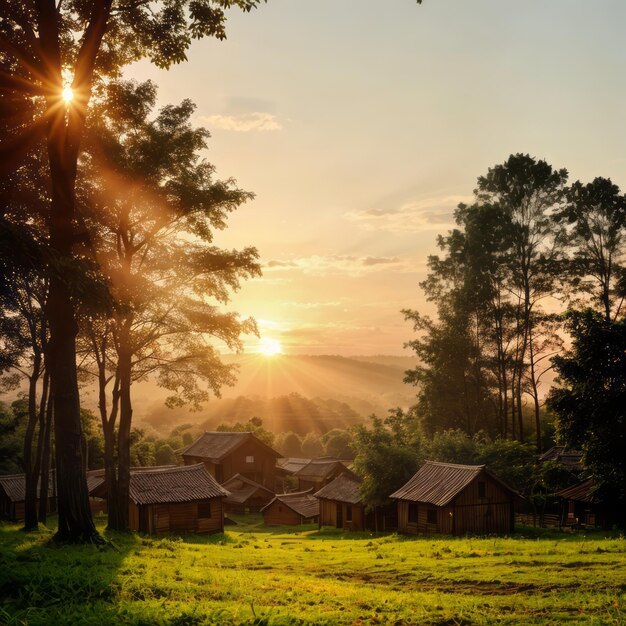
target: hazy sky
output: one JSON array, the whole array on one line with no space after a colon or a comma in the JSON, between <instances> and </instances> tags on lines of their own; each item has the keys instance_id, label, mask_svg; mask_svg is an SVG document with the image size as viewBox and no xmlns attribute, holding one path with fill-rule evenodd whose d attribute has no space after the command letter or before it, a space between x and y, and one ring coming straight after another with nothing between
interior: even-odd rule
<instances>
[{"instance_id":1,"label":"hazy sky","mask_svg":"<svg viewBox=\"0 0 626 626\"><path fill-rule=\"evenodd\" d=\"M127 74L138 79L153 78L159 85L162 104L190 97L197 105L197 121L212 132L208 157L222 178L235 177L242 188L256 192L256 200L241 208L216 242L229 247L258 246L264 265L264 278L248 282L232 301L234 309L258 319L263 335L282 341L285 352L317 354L407 354L402 345L413 333L399 311L406 307L431 312L417 284L424 278L427 255L436 251L435 236L448 230L454 205L471 196L477 177L513 152L527 152L569 170L572 179L588 180L602 174L626 189L626 46L623 35L626 24L626 3L622 0L425 0L421 7L412 0L271 0L252 14L231 13L226 42L206 40L193 45L188 62L165 72L141 62Z\"/></svg>"}]
</instances>

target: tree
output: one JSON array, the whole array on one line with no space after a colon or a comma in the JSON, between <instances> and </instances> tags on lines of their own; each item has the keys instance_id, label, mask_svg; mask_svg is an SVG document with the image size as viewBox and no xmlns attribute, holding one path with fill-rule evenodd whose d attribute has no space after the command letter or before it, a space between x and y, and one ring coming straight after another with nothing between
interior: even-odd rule
<instances>
[{"instance_id":1,"label":"tree","mask_svg":"<svg viewBox=\"0 0 626 626\"><path fill-rule=\"evenodd\" d=\"M568 328L573 340L572 348L567 354L554 357L555 368L559 376L560 386L553 388L550 393L549 402L557 416L557 436L564 445L581 450L583 454L583 463L594 480L597 493L604 501L614 503L622 521L626 518L626 464L624 452L626 441L626 335L626 320L607 320L604 314L587 309L583 311L570 311L567 316Z\"/></svg>"},{"instance_id":2,"label":"tree","mask_svg":"<svg viewBox=\"0 0 626 626\"><path fill-rule=\"evenodd\" d=\"M360 425L353 427L355 456L354 467L355 471L363 480L360 491L364 503L369 510L389 503L388 496L408 481L416 471L423 460L418 423L413 415L404 413L399 409L391 411L385 420L372 415L370 428Z\"/></svg>"},{"instance_id":3,"label":"tree","mask_svg":"<svg viewBox=\"0 0 626 626\"><path fill-rule=\"evenodd\" d=\"M75 189L79 157L89 102L94 84L99 80L115 76L123 65L147 56L161 68L183 61L192 40L206 36L225 37L225 9L235 5L248 12L259 4L259 0L106 0L55 2L51 0L3 0L0 27L0 47L18 68L17 75L8 73L3 65L2 86L5 92L39 98L45 103L45 113L10 141L3 143L0 161L10 171L25 148L44 133L50 170L51 202L49 217L50 244L62 264L72 264L75 244L84 234L77 232ZM50 280L49 302L50 346L50 368L55 420L59 516L58 540L98 540L89 509L86 478L83 472L82 444L75 341L78 330L72 296L72 286L61 276L53 275ZM71 84L73 99L67 103L63 97L65 84Z\"/></svg>"},{"instance_id":4,"label":"tree","mask_svg":"<svg viewBox=\"0 0 626 626\"><path fill-rule=\"evenodd\" d=\"M326 455L340 459L350 459L354 457L354 452L352 448L352 436L350 432L345 430L335 428L329 431L322 436L322 440L324 444Z\"/></svg>"},{"instance_id":5,"label":"tree","mask_svg":"<svg viewBox=\"0 0 626 626\"><path fill-rule=\"evenodd\" d=\"M568 190L566 206L554 217L559 222L565 221L571 226L570 245L574 250L572 268L572 280L574 287L586 294L591 294L592 301L598 304L607 322L617 318L621 312L625 294L620 292L620 282L626 274L626 197L611 180L599 177L586 185L577 180Z\"/></svg>"},{"instance_id":6,"label":"tree","mask_svg":"<svg viewBox=\"0 0 626 626\"><path fill-rule=\"evenodd\" d=\"M220 309L243 279L260 274L257 249L225 250L213 245L214 231L225 228L228 215L252 195L237 188L233 180L219 181L213 179L214 168L198 155L207 145L208 131L192 127L190 118L195 108L190 101L164 107L155 115L156 88L150 83L109 83L105 98L95 107L84 147L89 163L79 181L80 197L85 200L84 222L95 258L108 279L115 304L113 312L105 316L84 314L85 352L92 354L93 372L99 384L99 407L104 434L109 528L127 530L130 475L130 434L132 426L132 383L155 374L158 384L172 392L166 404L178 407L189 401L196 410L209 398L209 391L218 396L221 386L233 383L233 367L223 364L213 341L218 341L234 352L241 349L241 334L257 331L253 320L240 320L237 314Z\"/></svg>"},{"instance_id":7,"label":"tree","mask_svg":"<svg viewBox=\"0 0 626 626\"><path fill-rule=\"evenodd\" d=\"M479 177L476 195L480 202L499 205L510 221L511 251L509 267L511 286L516 292L519 310L519 348L517 352L516 393L519 439L523 441L522 399L524 380L524 369L527 365L527 378L534 404L537 449L541 449L541 430L537 364L539 350L550 350L553 336L543 337L539 346L541 319L540 302L553 294L563 263L564 230L556 227L553 217L564 205L568 173L565 169L556 170L545 161L535 159L525 154L514 154L503 164L491 168L485 176Z\"/></svg>"},{"instance_id":8,"label":"tree","mask_svg":"<svg viewBox=\"0 0 626 626\"><path fill-rule=\"evenodd\" d=\"M276 449L285 457L298 457L302 456L302 439L295 433L290 431L288 432L278 434L276 438Z\"/></svg>"}]
</instances>

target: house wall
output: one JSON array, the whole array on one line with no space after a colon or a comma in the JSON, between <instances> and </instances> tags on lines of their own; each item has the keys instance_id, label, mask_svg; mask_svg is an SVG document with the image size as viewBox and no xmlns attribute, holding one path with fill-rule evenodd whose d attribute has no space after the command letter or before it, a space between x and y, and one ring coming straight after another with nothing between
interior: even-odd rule
<instances>
[{"instance_id":1,"label":"house wall","mask_svg":"<svg viewBox=\"0 0 626 626\"><path fill-rule=\"evenodd\" d=\"M276 456L268 452L265 447L261 445L253 439L250 439L236 449L230 454L222 459L223 476L222 482L227 480L238 473L272 490L275 486L276 474L275 468L276 460ZM246 460L247 457L253 457L253 462L249 464Z\"/></svg>"},{"instance_id":2,"label":"house wall","mask_svg":"<svg viewBox=\"0 0 626 626\"><path fill-rule=\"evenodd\" d=\"M454 502L455 534L473 533L478 534L507 533L512 532L514 527L513 494L499 483L486 474L481 474L464 490L457 497ZM485 482L485 497L479 497L479 482Z\"/></svg>"},{"instance_id":3,"label":"house wall","mask_svg":"<svg viewBox=\"0 0 626 626\"><path fill-rule=\"evenodd\" d=\"M301 516L281 502L276 501L263 511L264 523L266 525L299 525L305 522Z\"/></svg>"},{"instance_id":4,"label":"house wall","mask_svg":"<svg viewBox=\"0 0 626 626\"><path fill-rule=\"evenodd\" d=\"M417 522L409 522L409 502L400 499L397 504L398 509L398 530L403 533L410 534L453 534L452 521L452 507L436 507L429 504L417 503ZM428 510L436 510L437 520L436 524L428 523Z\"/></svg>"},{"instance_id":5,"label":"house wall","mask_svg":"<svg viewBox=\"0 0 626 626\"><path fill-rule=\"evenodd\" d=\"M131 529L150 534L177 533L207 533L223 531L223 511L222 498L210 498L211 518L198 518L198 501L181 503L142 505L138 506L131 502L129 513L129 524Z\"/></svg>"},{"instance_id":6,"label":"house wall","mask_svg":"<svg viewBox=\"0 0 626 626\"><path fill-rule=\"evenodd\" d=\"M276 456L268 452L266 448L253 439L245 442L230 454L224 457L220 463L216 464L207 459L193 456L183 455L184 465L191 465L199 463L203 463L210 474L221 484L238 473L270 489L275 489L276 475L275 467L276 461ZM255 460L251 463L246 462L246 457L252 456Z\"/></svg>"},{"instance_id":7,"label":"house wall","mask_svg":"<svg viewBox=\"0 0 626 626\"><path fill-rule=\"evenodd\" d=\"M352 522L347 522L347 509L349 505L345 503L326 499L320 499L320 526L331 526L337 528L337 516L338 506L342 510L342 527L344 530L361 531L365 529L365 513L363 505L357 504L351 505L352 511Z\"/></svg>"},{"instance_id":8,"label":"house wall","mask_svg":"<svg viewBox=\"0 0 626 626\"><path fill-rule=\"evenodd\" d=\"M25 520L25 502L23 501L14 502L7 498L1 502L1 513L0 517L4 517L12 521L21 522ZM56 496L48 498L47 513L56 512ZM39 499L37 499L37 511L39 508Z\"/></svg>"}]
</instances>

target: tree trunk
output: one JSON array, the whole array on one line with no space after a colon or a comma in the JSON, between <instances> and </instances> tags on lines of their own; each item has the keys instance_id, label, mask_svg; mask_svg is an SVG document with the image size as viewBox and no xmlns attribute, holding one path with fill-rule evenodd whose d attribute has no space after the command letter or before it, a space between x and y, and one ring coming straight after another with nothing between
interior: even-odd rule
<instances>
[{"instance_id":1,"label":"tree trunk","mask_svg":"<svg viewBox=\"0 0 626 626\"><path fill-rule=\"evenodd\" d=\"M23 453L23 460L25 476L24 530L36 530L38 525L37 512L37 484L39 476L35 471L35 464L33 458L33 446L35 430L38 422L37 403L37 383L39 378L41 366L41 355L35 352L32 374L29 378L28 401L28 421L24 440Z\"/></svg>"},{"instance_id":2,"label":"tree trunk","mask_svg":"<svg viewBox=\"0 0 626 626\"><path fill-rule=\"evenodd\" d=\"M56 539L69 542L97 540L98 535L94 525L90 509L83 454L80 406L76 362L76 337L78 330L71 296L68 286L58 272L53 272L50 283L48 314L50 330L50 371L54 404L55 437L59 523ZM75 167L66 167L63 151L63 141L50 135L48 145L52 185L52 201L50 225L50 242L61 263L70 264L72 260Z\"/></svg>"},{"instance_id":3,"label":"tree trunk","mask_svg":"<svg viewBox=\"0 0 626 626\"><path fill-rule=\"evenodd\" d=\"M122 522L120 530L128 530L129 516L130 454L130 434L132 419L131 384L132 364L132 353L127 349L128 343L127 331L131 321L127 319L121 342L125 348L120 351L118 364L120 373L120 419L118 435L118 494L119 518Z\"/></svg>"},{"instance_id":4,"label":"tree trunk","mask_svg":"<svg viewBox=\"0 0 626 626\"><path fill-rule=\"evenodd\" d=\"M48 389L45 411L44 423L40 425L44 432L42 440L42 450L40 458L41 467L40 471L41 479L39 510L39 519L41 523L45 524L47 520L47 501L50 496L49 491L49 486L51 447L51 430L53 415L53 401L49 386ZM56 497L56 479L54 485L54 497ZM49 385L49 374L45 374L47 379Z\"/></svg>"}]
</instances>

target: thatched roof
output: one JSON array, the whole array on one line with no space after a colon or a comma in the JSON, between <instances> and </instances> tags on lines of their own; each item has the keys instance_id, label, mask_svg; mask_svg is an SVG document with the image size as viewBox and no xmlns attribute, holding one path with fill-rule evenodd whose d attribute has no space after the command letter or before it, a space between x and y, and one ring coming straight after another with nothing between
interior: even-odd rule
<instances>
[{"instance_id":1,"label":"thatched roof","mask_svg":"<svg viewBox=\"0 0 626 626\"><path fill-rule=\"evenodd\" d=\"M0 486L4 491L9 499L14 502L21 502L25 501L26 482L24 473L19 474L10 474L0 475ZM49 471L49 478L48 497L56 495L55 470ZM38 481L37 490L37 497L39 497L40 491L40 481Z\"/></svg>"},{"instance_id":2,"label":"thatched roof","mask_svg":"<svg viewBox=\"0 0 626 626\"><path fill-rule=\"evenodd\" d=\"M414 476L402 487L392 494L390 498L430 504L437 506L444 506L448 504L482 473L489 475L506 489L516 495L514 491L495 476L486 470L485 465L462 465L430 461L426 461Z\"/></svg>"},{"instance_id":3,"label":"thatched roof","mask_svg":"<svg viewBox=\"0 0 626 626\"><path fill-rule=\"evenodd\" d=\"M347 474L341 474L314 494L315 498L320 498L353 504L357 504L361 502L360 491L361 481Z\"/></svg>"},{"instance_id":4,"label":"thatched roof","mask_svg":"<svg viewBox=\"0 0 626 626\"><path fill-rule=\"evenodd\" d=\"M319 500L311 494L312 488L305 491L276 495L274 499L260 510L265 512L274 502L279 502L292 510L299 515L306 519L312 518L318 516L320 508Z\"/></svg>"},{"instance_id":5,"label":"thatched roof","mask_svg":"<svg viewBox=\"0 0 626 626\"><path fill-rule=\"evenodd\" d=\"M594 480L590 478L560 491L554 494L568 500L591 503L598 503L599 499L594 494L595 486Z\"/></svg>"},{"instance_id":6,"label":"thatched roof","mask_svg":"<svg viewBox=\"0 0 626 626\"><path fill-rule=\"evenodd\" d=\"M259 491L264 492L268 495L275 496L274 492L260 484L238 473L225 482L221 486L231 493L226 499L226 502L237 504L242 504Z\"/></svg>"},{"instance_id":7,"label":"thatched roof","mask_svg":"<svg viewBox=\"0 0 626 626\"><path fill-rule=\"evenodd\" d=\"M264 448L267 453L278 458L280 454L264 443L253 434L249 432L225 432L214 431L210 432L206 432L202 435L193 443L178 452L180 455L207 459L215 463L219 462L246 442L252 440L256 444Z\"/></svg>"}]
</instances>

